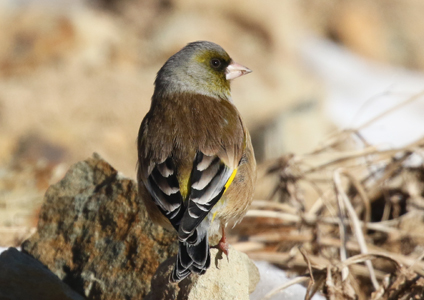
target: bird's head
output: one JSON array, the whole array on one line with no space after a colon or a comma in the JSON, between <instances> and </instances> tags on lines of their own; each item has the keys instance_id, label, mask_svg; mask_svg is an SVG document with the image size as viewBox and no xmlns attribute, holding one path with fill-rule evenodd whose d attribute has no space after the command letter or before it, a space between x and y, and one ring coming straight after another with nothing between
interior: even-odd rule
<instances>
[{"instance_id":1,"label":"bird's head","mask_svg":"<svg viewBox=\"0 0 424 300\"><path fill-rule=\"evenodd\" d=\"M251 72L251 70L234 62L224 49L218 45L211 42L203 41L197 41L189 44L171 57L168 60L160 70L157 75L155 83L155 93L157 96L177 93L196 93L221 99L231 100L230 85L231 80L243 75Z\"/></svg>"}]
</instances>

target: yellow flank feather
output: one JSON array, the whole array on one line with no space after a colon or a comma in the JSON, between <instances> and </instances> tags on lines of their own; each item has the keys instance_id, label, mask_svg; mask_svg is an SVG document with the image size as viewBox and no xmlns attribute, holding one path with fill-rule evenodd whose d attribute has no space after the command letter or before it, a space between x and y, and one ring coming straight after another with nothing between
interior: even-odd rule
<instances>
[{"instance_id":1,"label":"yellow flank feather","mask_svg":"<svg viewBox=\"0 0 424 300\"><path fill-rule=\"evenodd\" d=\"M214 215L213 216L211 222L213 222L217 214L217 212L216 212L212 214Z\"/></svg>"},{"instance_id":2,"label":"yellow flank feather","mask_svg":"<svg viewBox=\"0 0 424 300\"><path fill-rule=\"evenodd\" d=\"M225 188L224 195L226 191L233 181L235 177L237 172L237 167L232 173L230 177L225 185ZM213 222L217 214L217 211L214 213L213 214L211 222ZM222 199L218 202L220 202L224 199L220 198Z\"/></svg>"},{"instance_id":3,"label":"yellow flank feather","mask_svg":"<svg viewBox=\"0 0 424 300\"><path fill-rule=\"evenodd\" d=\"M224 194L226 191L233 181L235 177L237 172L237 167L232 173L230 177L225 185L225 190Z\"/></svg>"}]
</instances>

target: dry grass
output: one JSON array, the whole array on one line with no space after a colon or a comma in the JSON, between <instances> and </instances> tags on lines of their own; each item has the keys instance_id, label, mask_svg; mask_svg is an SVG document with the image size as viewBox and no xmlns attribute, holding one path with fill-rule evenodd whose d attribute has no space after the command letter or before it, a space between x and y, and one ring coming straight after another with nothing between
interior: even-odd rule
<instances>
[{"instance_id":1,"label":"dry grass","mask_svg":"<svg viewBox=\"0 0 424 300\"><path fill-rule=\"evenodd\" d=\"M382 150L370 144L361 137L360 130L404 105L423 97L424 93L420 93L394 108L356 128L337 132L316 150L306 155L286 155L262 167L265 181L271 177L277 183L272 188L270 200L255 200L244 221L235 230L234 247L247 252L252 259L269 261L292 273L299 275L290 282L268 293L264 300L294 283L309 282L306 299L310 299L318 289L329 299L370 299L375 300L420 299L424 293L424 247L424 162L424 138L399 149ZM419 158L420 163L411 163Z\"/></svg>"}]
</instances>

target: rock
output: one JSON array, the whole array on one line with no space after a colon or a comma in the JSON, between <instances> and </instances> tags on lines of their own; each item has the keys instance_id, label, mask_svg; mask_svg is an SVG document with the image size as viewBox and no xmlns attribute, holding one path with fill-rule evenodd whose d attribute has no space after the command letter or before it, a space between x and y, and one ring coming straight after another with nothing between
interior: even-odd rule
<instances>
[{"instance_id":1,"label":"rock","mask_svg":"<svg viewBox=\"0 0 424 300\"><path fill-rule=\"evenodd\" d=\"M151 279L160 263L167 258L176 254L176 236L162 228L151 223L143 204L137 196L136 182L122 177L110 165L95 154L92 158L79 162L70 168L63 180L48 189L40 214L37 233L22 244L22 250L41 262L73 289L89 299L142 299L150 290Z\"/></svg>"},{"instance_id":2,"label":"rock","mask_svg":"<svg viewBox=\"0 0 424 300\"><path fill-rule=\"evenodd\" d=\"M211 249L211 257L212 263L210 268L203 276L192 275L177 284L169 283L169 277L174 265L176 257L169 258L160 265L152 280L152 288L150 293L146 296L145 300L169 300L177 299L200 300L206 299L210 300L231 299L249 299L249 294L253 292L259 280L259 272L257 268L246 254L239 252L232 248L229 249L229 261L219 253L217 249Z\"/></svg>"},{"instance_id":3,"label":"rock","mask_svg":"<svg viewBox=\"0 0 424 300\"><path fill-rule=\"evenodd\" d=\"M20 252L14 248L9 248L0 255L0 299L5 300L23 300L32 299L55 300L82 300L85 299L64 283L41 263L30 256Z\"/></svg>"},{"instance_id":4,"label":"rock","mask_svg":"<svg viewBox=\"0 0 424 300\"><path fill-rule=\"evenodd\" d=\"M137 196L136 183L129 179L123 178L110 165L95 154L93 157L74 165L67 173L64 179L48 189L40 214L37 232L28 240L22 244L22 250L42 263L37 262L47 273L46 265L58 278L51 273L52 282L63 280L62 285L67 284L75 291L89 299L178 299L247 299L259 280L258 270L245 254L230 248L228 262L225 256L217 255L217 249L211 249L212 265L205 275L200 276L196 275L190 276L179 284L169 283L169 275L175 263L177 247L176 235L152 223L148 217L143 203ZM19 283L27 288L26 280ZM31 260L36 260L24 254L20 254Z\"/></svg>"}]
</instances>

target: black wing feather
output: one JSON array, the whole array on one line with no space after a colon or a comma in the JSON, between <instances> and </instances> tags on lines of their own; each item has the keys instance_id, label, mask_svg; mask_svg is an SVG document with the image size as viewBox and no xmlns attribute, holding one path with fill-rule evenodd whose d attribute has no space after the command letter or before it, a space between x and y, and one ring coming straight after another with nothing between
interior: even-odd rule
<instances>
[{"instance_id":1,"label":"black wing feather","mask_svg":"<svg viewBox=\"0 0 424 300\"><path fill-rule=\"evenodd\" d=\"M225 191L225 186L233 171L227 166L217 157L214 157L211 161L210 156L205 155L199 151L196 155L194 162L191 178L191 189L187 208L181 221L178 233L180 241L186 241L190 243L199 243L198 239L191 238L196 231L196 229L205 218L214 206L220 199ZM205 168L198 166L205 160L210 164ZM195 189L196 185L202 188L200 189Z\"/></svg>"},{"instance_id":2,"label":"black wing feather","mask_svg":"<svg viewBox=\"0 0 424 300\"><path fill-rule=\"evenodd\" d=\"M171 157L168 157L165 161L160 164L156 164L148 177L148 183L146 186L160 210L170 221L173 227L178 231L181 220L184 214L185 208L180 190L175 167Z\"/></svg>"}]
</instances>

